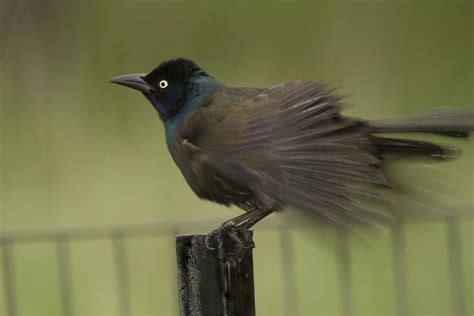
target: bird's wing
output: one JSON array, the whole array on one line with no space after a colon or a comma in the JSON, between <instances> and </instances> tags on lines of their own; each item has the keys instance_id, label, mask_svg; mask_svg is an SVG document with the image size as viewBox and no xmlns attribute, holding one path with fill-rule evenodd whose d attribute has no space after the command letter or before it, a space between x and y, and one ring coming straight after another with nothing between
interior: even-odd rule
<instances>
[{"instance_id":1,"label":"bird's wing","mask_svg":"<svg viewBox=\"0 0 474 316\"><path fill-rule=\"evenodd\" d=\"M236 104L203 107L193 113L180 130L181 142L186 139L186 147L199 159L206 162L210 169L243 186L267 194L279 202L289 204L301 209L309 211L321 217L340 224L345 224L347 219L358 219L364 221L372 221L382 215L362 201L376 197L368 188L387 184L374 151L362 122L339 115L341 108L340 97L331 95L326 85L312 81L290 81L268 89L255 97L244 100Z\"/></svg>"}]
</instances>

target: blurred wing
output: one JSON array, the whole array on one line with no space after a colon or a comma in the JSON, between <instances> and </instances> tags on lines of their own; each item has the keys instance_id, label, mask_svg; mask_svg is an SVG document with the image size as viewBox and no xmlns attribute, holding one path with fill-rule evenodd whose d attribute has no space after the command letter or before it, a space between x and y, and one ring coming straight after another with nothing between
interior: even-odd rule
<instances>
[{"instance_id":1,"label":"blurred wing","mask_svg":"<svg viewBox=\"0 0 474 316\"><path fill-rule=\"evenodd\" d=\"M378 196L369 189L375 185L385 185L386 181L379 167L379 161L374 155L375 151L360 121L340 116L340 97L330 95L325 85L311 81L292 81L266 90L254 98L239 104L206 107L196 111L183 127L183 135L191 135L194 150L208 163L209 168L240 185L270 196L276 200L313 213L321 217L340 224L345 224L347 219L356 219L366 222L372 222L385 214L375 211L362 202L366 198L372 199Z\"/></svg>"}]
</instances>

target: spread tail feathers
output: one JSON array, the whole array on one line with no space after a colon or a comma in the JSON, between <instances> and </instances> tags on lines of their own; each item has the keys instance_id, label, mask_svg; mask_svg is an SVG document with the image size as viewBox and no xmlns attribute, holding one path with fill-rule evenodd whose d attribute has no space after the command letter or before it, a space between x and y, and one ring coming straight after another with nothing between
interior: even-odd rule
<instances>
[{"instance_id":1,"label":"spread tail feathers","mask_svg":"<svg viewBox=\"0 0 474 316\"><path fill-rule=\"evenodd\" d=\"M423 133L437 134L452 137L468 137L470 132L474 131L474 111L470 110L461 110L442 108L435 108L419 114L415 116L403 119L398 119L383 121L370 122L371 134L386 133L398 133L402 132ZM459 149L452 147L445 147L432 143L423 141L381 137L372 135L373 142L380 154L420 154L428 156L432 158L441 160L455 158L459 153Z\"/></svg>"}]
</instances>

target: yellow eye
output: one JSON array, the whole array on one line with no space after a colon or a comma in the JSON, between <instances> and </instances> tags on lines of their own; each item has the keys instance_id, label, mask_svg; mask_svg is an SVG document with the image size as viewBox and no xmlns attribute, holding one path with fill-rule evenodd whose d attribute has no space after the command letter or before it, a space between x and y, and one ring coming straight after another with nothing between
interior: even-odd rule
<instances>
[{"instance_id":1,"label":"yellow eye","mask_svg":"<svg viewBox=\"0 0 474 316\"><path fill-rule=\"evenodd\" d=\"M161 80L159 83L159 87L162 89L166 88L168 86L168 82L165 80Z\"/></svg>"}]
</instances>

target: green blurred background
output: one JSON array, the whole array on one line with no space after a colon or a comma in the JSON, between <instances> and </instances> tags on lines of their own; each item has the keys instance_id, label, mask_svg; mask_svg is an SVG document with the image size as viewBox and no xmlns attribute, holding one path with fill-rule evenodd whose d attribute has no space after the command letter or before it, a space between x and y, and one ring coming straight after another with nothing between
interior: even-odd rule
<instances>
[{"instance_id":1,"label":"green blurred background","mask_svg":"<svg viewBox=\"0 0 474 316\"><path fill-rule=\"evenodd\" d=\"M268 86L292 79L315 78L335 83L353 106L348 113L366 118L392 117L411 114L435 106L474 108L474 6L472 1L264 1L213 1L3 0L0 4L1 111L0 116L1 149L0 227L2 231L156 222L227 219L240 213L197 199L187 186L171 159L164 144L163 128L154 110L140 94L109 84L108 80L115 75L149 71L163 60L181 56L193 59L224 83L233 86ZM453 315L452 285L449 276L449 251L447 230L444 222L408 223L403 229L407 275L407 308L411 315ZM297 312L301 315L343 315L338 292L344 283L337 274L338 234L333 227L322 226L293 230ZM131 315L177 315L173 237L133 237L126 240L130 285ZM350 285L353 315L396 315L397 307L392 231L388 230L368 239L350 236ZM118 314L116 283L110 239L99 239L71 241L74 315L114 315ZM18 315L61 315L55 243L43 241L15 245L13 249ZM259 230L257 225L255 259L257 315L280 315L293 313L281 302L285 292L281 260L286 254L280 243L279 229ZM460 220L462 287L466 315L474 315L473 220ZM448 169L460 175L457 188L462 192L464 205L473 206L473 142L454 141L464 148L465 156L449 164ZM3 287L0 291L0 315L6 314ZM267 221L281 222L277 215Z\"/></svg>"}]
</instances>

